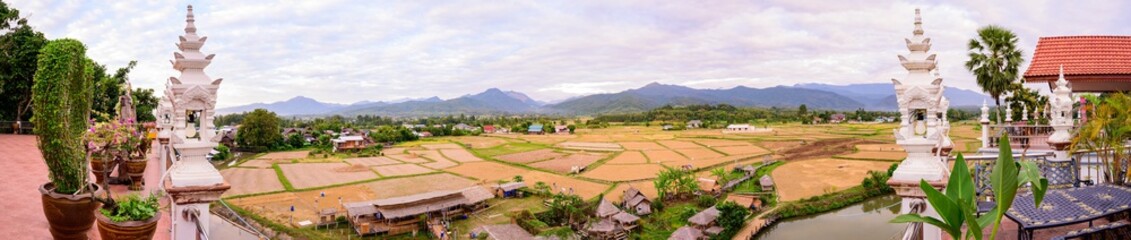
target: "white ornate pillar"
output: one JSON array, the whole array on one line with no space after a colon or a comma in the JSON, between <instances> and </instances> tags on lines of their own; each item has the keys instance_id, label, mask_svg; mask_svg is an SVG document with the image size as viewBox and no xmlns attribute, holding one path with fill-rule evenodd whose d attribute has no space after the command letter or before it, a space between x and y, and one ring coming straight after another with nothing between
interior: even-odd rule
<instances>
[{"instance_id":1,"label":"white ornate pillar","mask_svg":"<svg viewBox=\"0 0 1131 240\"><path fill-rule=\"evenodd\" d=\"M1067 150L1071 143L1072 135L1069 131L1073 125L1073 105L1075 101L1072 97L1072 91L1063 75L1063 66L1061 66L1060 75L1056 83L1056 87L1053 91L1053 95L1049 102L1051 110L1051 117L1049 123L1054 130L1048 139L1048 143L1054 150L1055 156L1049 161L1070 161L1071 157Z\"/></svg>"},{"instance_id":2,"label":"white ornate pillar","mask_svg":"<svg viewBox=\"0 0 1131 240\"><path fill-rule=\"evenodd\" d=\"M939 110L945 111L946 103L942 94L942 78L929 73L937 68L936 54L928 54L931 44L931 39L923 35L922 23L919 10L916 8L915 26L912 37L905 39L909 54L898 56L902 66L909 72L903 80L892 79L898 101L901 118L900 127L894 131L897 144L901 145L909 156L899 164L888 183L896 190L896 194L902 197L902 213L911 213L912 205L926 203L925 194L919 186L921 180L925 180L934 187L940 189L944 187L949 172L945 161L934 155L935 151L941 150L944 131L939 125L945 123L940 120ZM942 234L941 230L930 225L923 224L923 239L932 240L941 239ZM917 213L922 215L939 216L930 206Z\"/></svg>"},{"instance_id":3,"label":"white ornate pillar","mask_svg":"<svg viewBox=\"0 0 1131 240\"><path fill-rule=\"evenodd\" d=\"M180 78L170 76L166 91L165 104L173 109L163 118L172 124L172 129L169 133L172 147L179 155L179 159L173 163L164 186L172 199L173 239L202 239L198 236L208 234L209 220L209 204L219 199L222 193L231 187L207 159L206 155L216 146L215 131L211 123L216 102L216 93L222 79L211 80L202 70L209 65L214 54L205 56L199 50L208 38L196 35L195 21L191 4L188 8L185 31L177 46L180 52L174 52L173 68L181 72Z\"/></svg>"},{"instance_id":4,"label":"white ornate pillar","mask_svg":"<svg viewBox=\"0 0 1131 240\"><path fill-rule=\"evenodd\" d=\"M984 98L981 110L981 115L979 121L981 125L981 148L989 148L990 144L989 135L990 129L989 108Z\"/></svg>"}]
</instances>

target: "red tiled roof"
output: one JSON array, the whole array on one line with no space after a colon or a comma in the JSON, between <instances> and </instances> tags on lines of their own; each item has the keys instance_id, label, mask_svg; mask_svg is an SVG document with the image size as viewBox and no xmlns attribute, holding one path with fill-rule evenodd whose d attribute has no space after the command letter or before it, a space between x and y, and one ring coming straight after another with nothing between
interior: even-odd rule
<instances>
[{"instance_id":1,"label":"red tiled roof","mask_svg":"<svg viewBox=\"0 0 1131 240\"><path fill-rule=\"evenodd\" d=\"M1025 82L1038 82L1055 81L1058 77L1060 65L1064 65L1065 76L1088 76L1083 78L1076 78L1071 80L1087 80L1091 78L1109 80L1131 81L1131 36L1058 36L1056 37L1043 37L1039 39L1030 65L1024 74Z\"/></svg>"}]
</instances>

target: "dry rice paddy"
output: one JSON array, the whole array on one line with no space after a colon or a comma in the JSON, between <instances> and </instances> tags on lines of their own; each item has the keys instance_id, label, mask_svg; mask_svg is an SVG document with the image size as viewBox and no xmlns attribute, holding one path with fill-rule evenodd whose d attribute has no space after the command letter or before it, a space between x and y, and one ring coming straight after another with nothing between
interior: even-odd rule
<instances>
[{"instance_id":1,"label":"dry rice paddy","mask_svg":"<svg viewBox=\"0 0 1131 240\"><path fill-rule=\"evenodd\" d=\"M714 149L727 154L730 155L757 154L769 153L769 151L756 146L727 146L723 147L714 147Z\"/></svg>"},{"instance_id":2,"label":"dry rice paddy","mask_svg":"<svg viewBox=\"0 0 1131 240\"><path fill-rule=\"evenodd\" d=\"M623 149L630 150L662 150L666 148L654 142L622 142L619 144L625 148Z\"/></svg>"},{"instance_id":3,"label":"dry rice paddy","mask_svg":"<svg viewBox=\"0 0 1131 240\"><path fill-rule=\"evenodd\" d=\"M897 161L907 158L907 152L891 152L869 151L861 151L854 153L837 156L839 157L853 159L858 159L881 160Z\"/></svg>"},{"instance_id":4,"label":"dry rice paddy","mask_svg":"<svg viewBox=\"0 0 1131 240\"><path fill-rule=\"evenodd\" d=\"M446 169L444 170L446 171L473 178L478 179L484 182L493 182L498 180L511 179L514 175L519 175L530 170L515 167L495 162L488 162L478 162L462 164L458 166Z\"/></svg>"},{"instance_id":5,"label":"dry rice paddy","mask_svg":"<svg viewBox=\"0 0 1131 240\"><path fill-rule=\"evenodd\" d=\"M294 188L299 189L338 184L358 181L377 178L378 176L373 172L366 169L363 171L352 171L350 165L342 163L303 163L299 164L279 164L282 171Z\"/></svg>"},{"instance_id":6,"label":"dry rice paddy","mask_svg":"<svg viewBox=\"0 0 1131 240\"><path fill-rule=\"evenodd\" d=\"M653 162L665 162L684 161L688 159L682 155L670 150L652 150L650 151L643 151L644 155Z\"/></svg>"},{"instance_id":7,"label":"dry rice paddy","mask_svg":"<svg viewBox=\"0 0 1131 240\"><path fill-rule=\"evenodd\" d=\"M628 164L647 163L648 159L641 152L635 151L626 151L621 153L607 162L605 164Z\"/></svg>"},{"instance_id":8,"label":"dry rice paddy","mask_svg":"<svg viewBox=\"0 0 1131 240\"><path fill-rule=\"evenodd\" d=\"M457 162L465 163L468 162L474 162L483 161L483 160L464 149L460 148L461 149L441 149L440 152L446 157Z\"/></svg>"},{"instance_id":9,"label":"dry rice paddy","mask_svg":"<svg viewBox=\"0 0 1131 240\"><path fill-rule=\"evenodd\" d=\"M609 165L607 164L581 174L585 177L609 181L628 181L648 179L652 179L656 177L658 172L664 169L660 164L639 164Z\"/></svg>"},{"instance_id":10,"label":"dry rice paddy","mask_svg":"<svg viewBox=\"0 0 1131 240\"><path fill-rule=\"evenodd\" d=\"M272 169L229 168L220 171L226 181L228 181L232 187L228 191L224 192L224 196L230 196L284 190L284 186L279 182L276 172Z\"/></svg>"},{"instance_id":11,"label":"dry rice paddy","mask_svg":"<svg viewBox=\"0 0 1131 240\"><path fill-rule=\"evenodd\" d=\"M412 175L433 172L434 170L430 169L414 164L397 164L395 165L389 165L379 166L373 167L373 170L383 176L388 177L395 176Z\"/></svg>"},{"instance_id":12,"label":"dry rice paddy","mask_svg":"<svg viewBox=\"0 0 1131 240\"><path fill-rule=\"evenodd\" d=\"M518 163L528 163L540 161L565 156L565 154L555 152L551 149L541 149L537 150L510 154L497 156L494 158L501 160L509 162Z\"/></svg>"},{"instance_id":13,"label":"dry rice paddy","mask_svg":"<svg viewBox=\"0 0 1131 240\"><path fill-rule=\"evenodd\" d=\"M568 142L564 142L557 145L559 147L567 149L581 150L602 151L622 151L621 146L614 143L592 142L575 142L572 141Z\"/></svg>"},{"instance_id":14,"label":"dry rice paddy","mask_svg":"<svg viewBox=\"0 0 1131 240\"><path fill-rule=\"evenodd\" d=\"M702 148L702 146L696 144L691 142L685 141L665 140L662 140L657 142L661 143L660 144L665 146L671 149L677 149L698 148Z\"/></svg>"},{"instance_id":15,"label":"dry rice paddy","mask_svg":"<svg viewBox=\"0 0 1131 240\"><path fill-rule=\"evenodd\" d=\"M353 158L345 159L344 161L350 164L356 164L366 166L374 166L395 164L399 164L402 162L383 157L368 157L364 158Z\"/></svg>"},{"instance_id":16,"label":"dry rice paddy","mask_svg":"<svg viewBox=\"0 0 1131 240\"><path fill-rule=\"evenodd\" d=\"M697 160L710 159L716 158L724 156L724 155L709 149L701 147L697 148L686 148L676 149L674 150L684 155L693 160Z\"/></svg>"},{"instance_id":17,"label":"dry rice paddy","mask_svg":"<svg viewBox=\"0 0 1131 240\"><path fill-rule=\"evenodd\" d=\"M782 201L791 201L819 195L832 191L837 191L858 185L866 177L869 170L884 171L893 163L886 162L828 159L809 160L788 162L774 170L771 175L776 185L776 189Z\"/></svg>"},{"instance_id":18,"label":"dry rice paddy","mask_svg":"<svg viewBox=\"0 0 1131 240\"><path fill-rule=\"evenodd\" d=\"M545 169L560 173L569 173L573 167L579 167L584 168L606 156L603 154L581 153L577 153L562 157L530 164L529 166Z\"/></svg>"}]
</instances>

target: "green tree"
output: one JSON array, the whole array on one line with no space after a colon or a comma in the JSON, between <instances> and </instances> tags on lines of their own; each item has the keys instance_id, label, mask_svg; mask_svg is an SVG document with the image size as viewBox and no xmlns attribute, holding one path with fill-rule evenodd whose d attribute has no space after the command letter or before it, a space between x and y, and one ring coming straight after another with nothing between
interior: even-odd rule
<instances>
[{"instance_id":1,"label":"green tree","mask_svg":"<svg viewBox=\"0 0 1131 240\"><path fill-rule=\"evenodd\" d=\"M304 147L305 143L304 135L296 133L291 133L293 134L289 134L286 138L286 144L291 148L300 148Z\"/></svg>"},{"instance_id":2,"label":"green tree","mask_svg":"<svg viewBox=\"0 0 1131 240\"><path fill-rule=\"evenodd\" d=\"M159 103L159 99L154 94L154 89L144 88L136 88L132 93L132 97L135 107L138 122L151 122L156 121L156 117L154 114L155 109Z\"/></svg>"},{"instance_id":3,"label":"green tree","mask_svg":"<svg viewBox=\"0 0 1131 240\"><path fill-rule=\"evenodd\" d=\"M256 109L246 115L237 133L237 141L240 146L244 147L267 148L275 146L283 141L276 114L265 109Z\"/></svg>"},{"instance_id":4,"label":"green tree","mask_svg":"<svg viewBox=\"0 0 1131 240\"><path fill-rule=\"evenodd\" d=\"M732 201L725 201L716 205L716 209L719 211L719 215L717 219L718 224L725 229L722 233L712 237L711 239L731 239L744 225L746 216L750 214L750 211L746 208Z\"/></svg>"},{"instance_id":5,"label":"green tree","mask_svg":"<svg viewBox=\"0 0 1131 240\"><path fill-rule=\"evenodd\" d=\"M21 121L30 117L30 110L32 106L32 87L34 83L34 77L37 70L37 60L42 48L47 44L47 40L41 32L36 31L26 24L26 20L18 17L19 13L17 9L8 8L5 3L0 2L0 32L10 30L0 36L0 107L0 118ZM9 24L16 21L16 25Z\"/></svg>"},{"instance_id":6,"label":"green tree","mask_svg":"<svg viewBox=\"0 0 1131 240\"><path fill-rule=\"evenodd\" d=\"M716 181L720 184L723 184L729 180L728 177L728 172L725 168L721 167L719 167L711 170L710 172L712 176L716 177Z\"/></svg>"},{"instance_id":7,"label":"green tree","mask_svg":"<svg viewBox=\"0 0 1131 240\"><path fill-rule=\"evenodd\" d=\"M90 113L91 99L90 94L92 69L90 60L85 58L85 46L77 40L64 38L48 42L43 48L36 65L38 69L35 73L32 98L35 106L32 121L35 125L35 133L40 136L38 143L49 172L48 176L56 188L54 192L72 194L80 192L85 185L88 174L85 157L85 148L80 136L86 131Z\"/></svg>"},{"instance_id":8,"label":"green tree","mask_svg":"<svg viewBox=\"0 0 1131 240\"><path fill-rule=\"evenodd\" d=\"M1085 150L1095 152L1107 170L1102 175L1104 181L1124 185L1131 177L1131 173L1123 173L1127 175L1120 176L1121 170L1128 166L1126 142L1131 138L1131 103L1131 97L1124 93L1116 93L1099 98L1089 96L1085 97L1091 109L1088 113L1088 121L1079 127L1072 141L1072 152L1079 150Z\"/></svg>"},{"instance_id":9,"label":"green tree","mask_svg":"<svg viewBox=\"0 0 1131 240\"><path fill-rule=\"evenodd\" d=\"M1011 31L996 25L990 25L978 29L978 38L970 40L968 44L968 53L969 59L964 66L975 75L977 84L994 99L997 110L998 119L1002 119L1000 108L1002 95L1011 91L1019 76L1019 66L1023 63L1022 52L1017 46L1018 37Z\"/></svg>"}]
</instances>

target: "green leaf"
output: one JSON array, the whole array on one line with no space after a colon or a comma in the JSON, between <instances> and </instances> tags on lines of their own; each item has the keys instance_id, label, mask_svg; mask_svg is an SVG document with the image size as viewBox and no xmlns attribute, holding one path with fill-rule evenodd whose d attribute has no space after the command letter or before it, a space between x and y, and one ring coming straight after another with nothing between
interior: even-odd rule
<instances>
[{"instance_id":1,"label":"green leaf","mask_svg":"<svg viewBox=\"0 0 1131 240\"><path fill-rule=\"evenodd\" d=\"M991 184L994 191L996 204L999 210L994 212L994 222L992 233L996 234L999 229L1004 211L999 209L1009 209L1016 195L1018 185L1018 166L1012 156L1012 151L1010 147L1007 133L1003 132L1002 136L999 141L999 156L995 164L991 177ZM997 238L993 236L990 238Z\"/></svg>"},{"instance_id":2,"label":"green leaf","mask_svg":"<svg viewBox=\"0 0 1131 240\"><path fill-rule=\"evenodd\" d=\"M973 180L964 157L961 153L958 153L956 159L953 169L946 188L946 194L949 198L959 200L956 202L964 202L973 205L976 201L974 194L976 190L974 186Z\"/></svg>"},{"instance_id":3,"label":"green leaf","mask_svg":"<svg viewBox=\"0 0 1131 240\"><path fill-rule=\"evenodd\" d=\"M925 192L928 201L932 207L939 215L945 223L945 228L941 226L939 227L945 229L949 232L953 231L960 233L961 226L964 222L962 218L961 210L955 200L949 198L930 185L925 180L921 180L920 187ZM953 234L951 236L960 237L960 235Z\"/></svg>"},{"instance_id":4,"label":"green leaf","mask_svg":"<svg viewBox=\"0 0 1131 240\"><path fill-rule=\"evenodd\" d=\"M891 221L891 223L906 223L917 222L929 224L938 227L946 232L953 237L957 236L961 236L960 228L956 229L937 219L929 216L922 216L918 214L904 214L898 216Z\"/></svg>"},{"instance_id":5,"label":"green leaf","mask_svg":"<svg viewBox=\"0 0 1131 240\"><path fill-rule=\"evenodd\" d=\"M1020 162L1021 173L1019 176L1019 184L1030 183L1033 194L1035 206L1040 206L1047 189L1048 181L1041 177L1039 169L1035 162L1027 162Z\"/></svg>"},{"instance_id":6,"label":"green leaf","mask_svg":"<svg viewBox=\"0 0 1131 240\"><path fill-rule=\"evenodd\" d=\"M961 212L965 221L965 224L967 228L967 240L972 235L978 240L982 239L982 228L977 221L974 215L976 211L976 202L971 201L969 202L964 201L959 203L962 211Z\"/></svg>"}]
</instances>

